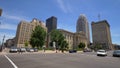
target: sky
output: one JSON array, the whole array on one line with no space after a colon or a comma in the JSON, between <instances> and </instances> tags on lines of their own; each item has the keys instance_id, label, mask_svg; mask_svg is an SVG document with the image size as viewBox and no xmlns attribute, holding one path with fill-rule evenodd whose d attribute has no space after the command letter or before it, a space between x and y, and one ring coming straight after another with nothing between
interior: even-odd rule
<instances>
[{"instance_id":1,"label":"sky","mask_svg":"<svg viewBox=\"0 0 120 68\"><path fill-rule=\"evenodd\" d=\"M21 22L20 21L24 20L29 22L32 21L33 18L36 18L44 22L46 22L46 19L52 16L58 17L57 18L57 28L59 29L63 29L67 30L71 32L76 32L76 26L77 20L80 15L81 14L85 14L86 17L89 23L90 34L91 42L92 42L91 26L91 22L93 21L95 22L99 21L98 15L100 15L100 20L107 20L110 25L110 27L112 42L114 44L119 44L120 46L120 0L0 0L0 8L2 8L3 12L2 11L2 16L0 18L0 23L1 21L0 28L0 42L1 44L4 34L5 36L5 40L8 39L10 39L16 36L17 25Z\"/></svg>"}]
</instances>

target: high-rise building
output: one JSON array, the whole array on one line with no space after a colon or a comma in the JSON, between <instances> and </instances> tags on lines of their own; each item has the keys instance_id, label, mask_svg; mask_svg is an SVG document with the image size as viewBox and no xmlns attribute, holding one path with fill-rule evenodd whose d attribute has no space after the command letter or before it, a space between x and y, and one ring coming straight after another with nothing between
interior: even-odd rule
<instances>
[{"instance_id":1,"label":"high-rise building","mask_svg":"<svg viewBox=\"0 0 120 68\"><path fill-rule=\"evenodd\" d=\"M48 30L48 33L55 29L57 29L57 18L53 16L51 17L46 20L46 26Z\"/></svg>"},{"instance_id":2,"label":"high-rise building","mask_svg":"<svg viewBox=\"0 0 120 68\"><path fill-rule=\"evenodd\" d=\"M35 28L35 27L39 25L45 29L47 33L47 29L44 23L43 22L36 19L33 19L31 22L31 23L25 21L21 21L18 25L17 29L16 36L15 44L19 47L24 47L24 44L27 40L29 43L31 36L32 32Z\"/></svg>"},{"instance_id":3,"label":"high-rise building","mask_svg":"<svg viewBox=\"0 0 120 68\"><path fill-rule=\"evenodd\" d=\"M101 20L103 21L93 22L92 22L91 26L92 24L92 35L93 43L94 47L96 45L100 45L103 47L101 48L107 49L111 49L112 47L111 35L110 30L110 26L106 20Z\"/></svg>"},{"instance_id":4,"label":"high-rise building","mask_svg":"<svg viewBox=\"0 0 120 68\"><path fill-rule=\"evenodd\" d=\"M84 32L87 39L87 43L89 44L90 43L90 39L89 26L87 19L85 16L86 15L81 14L77 21L76 30L76 32L80 33L78 32Z\"/></svg>"}]
</instances>

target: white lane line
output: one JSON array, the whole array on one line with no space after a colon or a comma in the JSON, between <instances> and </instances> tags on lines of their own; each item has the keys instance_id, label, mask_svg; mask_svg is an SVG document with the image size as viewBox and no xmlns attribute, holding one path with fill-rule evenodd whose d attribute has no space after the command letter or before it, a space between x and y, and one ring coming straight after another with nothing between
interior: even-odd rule
<instances>
[{"instance_id":1,"label":"white lane line","mask_svg":"<svg viewBox=\"0 0 120 68\"><path fill-rule=\"evenodd\" d=\"M13 62L13 61L6 56L7 55L4 55L14 67L14 68L18 68Z\"/></svg>"}]
</instances>

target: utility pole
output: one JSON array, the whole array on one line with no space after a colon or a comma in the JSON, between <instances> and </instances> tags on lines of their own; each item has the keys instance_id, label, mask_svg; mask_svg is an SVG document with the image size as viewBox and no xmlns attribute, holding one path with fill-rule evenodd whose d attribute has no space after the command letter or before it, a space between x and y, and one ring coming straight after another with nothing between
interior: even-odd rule
<instances>
[{"instance_id":1,"label":"utility pole","mask_svg":"<svg viewBox=\"0 0 120 68\"><path fill-rule=\"evenodd\" d=\"M101 20L100 15L99 13L98 15L98 20L100 21Z\"/></svg>"},{"instance_id":2,"label":"utility pole","mask_svg":"<svg viewBox=\"0 0 120 68\"><path fill-rule=\"evenodd\" d=\"M2 9L0 7L0 17L2 14Z\"/></svg>"},{"instance_id":3,"label":"utility pole","mask_svg":"<svg viewBox=\"0 0 120 68\"><path fill-rule=\"evenodd\" d=\"M5 35L3 36L2 45L2 51L4 49L4 45Z\"/></svg>"},{"instance_id":4,"label":"utility pole","mask_svg":"<svg viewBox=\"0 0 120 68\"><path fill-rule=\"evenodd\" d=\"M2 9L0 7L0 18L2 14ZM1 26L1 22L0 20L0 24Z\"/></svg>"}]
</instances>

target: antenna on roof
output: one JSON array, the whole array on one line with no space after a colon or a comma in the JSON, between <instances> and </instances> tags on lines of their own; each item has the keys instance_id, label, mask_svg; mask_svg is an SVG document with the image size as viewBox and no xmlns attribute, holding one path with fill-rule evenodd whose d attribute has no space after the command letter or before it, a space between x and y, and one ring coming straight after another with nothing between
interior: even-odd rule
<instances>
[{"instance_id":1,"label":"antenna on roof","mask_svg":"<svg viewBox=\"0 0 120 68\"><path fill-rule=\"evenodd\" d=\"M100 16L100 12L98 15L98 20L100 21L101 20Z\"/></svg>"}]
</instances>

